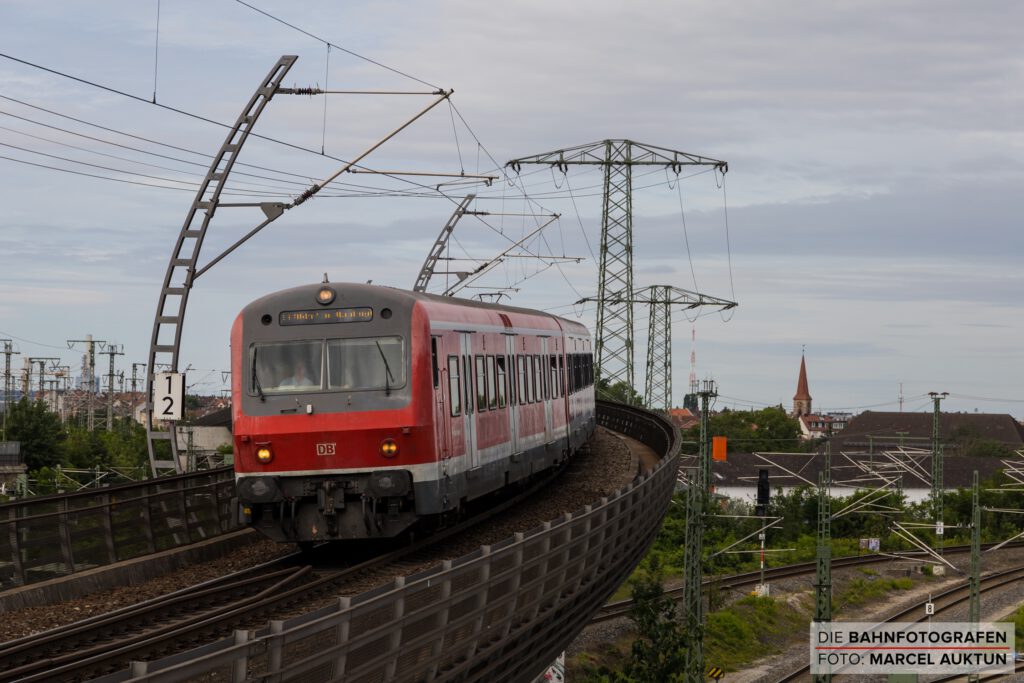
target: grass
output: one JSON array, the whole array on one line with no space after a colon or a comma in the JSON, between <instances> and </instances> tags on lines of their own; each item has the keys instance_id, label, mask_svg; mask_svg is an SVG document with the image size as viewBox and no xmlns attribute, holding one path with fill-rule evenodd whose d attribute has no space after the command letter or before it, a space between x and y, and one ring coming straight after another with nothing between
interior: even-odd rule
<instances>
[{"instance_id":1,"label":"grass","mask_svg":"<svg viewBox=\"0 0 1024 683\"><path fill-rule=\"evenodd\" d=\"M709 614L706 619L705 652L706 665L721 667L728 671L734 671L761 657L781 651L786 645L791 634L805 632L810 613L808 608L801 602L796 606L788 600L779 600L769 597L748 596L728 607Z\"/></svg>"},{"instance_id":2,"label":"grass","mask_svg":"<svg viewBox=\"0 0 1024 683\"><path fill-rule=\"evenodd\" d=\"M868 569L861 569L860 571L866 576L853 578L837 595L833 595L833 603L836 610L863 605L872 600L880 598L890 592L908 590L914 586L912 579L908 578L886 578L879 576L876 571Z\"/></svg>"}]
</instances>

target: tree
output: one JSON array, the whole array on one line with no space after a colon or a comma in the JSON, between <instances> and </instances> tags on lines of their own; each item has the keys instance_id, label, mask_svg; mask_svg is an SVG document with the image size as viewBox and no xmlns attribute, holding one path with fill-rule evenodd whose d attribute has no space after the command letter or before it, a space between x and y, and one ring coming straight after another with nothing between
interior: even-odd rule
<instances>
[{"instance_id":1,"label":"tree","mask_svg":"<svg viewBox=\"0 0 1024 683\"><path fill-rule=\"evenodd\" d=\"M8 438L21 444L20 448L25 464L30 471L62 464L62 454L61 443L66 435L58 415L54 413L41 401L31 401L24 396L20 401L12 405L8 416L7 429Z\"/></svg>"},{"instance_id":2,"label":"tree","mask_svg":"<svg viewBox=\"0 0 1024 683\"><path fill-rule=\"evenodd\" d=\"M677 618L675 602L663 593L662 572L658 562L653 560L648 571L640 573L634 581L632 592L634 604L630 612L630 618L636 625L638 637L633 643L629 660L616 681L680 683L685 680L685 669L687 653L687 642L683 627Z\"/></svg>"},{"instance_id":3,"label":"tree","mask_svg":"<svg viewBox=\"0 0 1024 683\"><path fill-rule=\"evenodd\" d=\"M642 396L630 385L624 381L620 381L610 385L607 380L601 379L597 382L595 389L597 398L604 400L612 401L639 406L643 405L644 401Z\"/></svg>"},{"instance_id":4,"label":"tree","mask_svg":"<svg viewBox=\"0 0 1024 683\"><path fill-rule=\"evenodd\" d=\"M62 444L62 450L64 455L63 462L75 468L89 468L97 466L105 466L109 464L106 449L98 431L90 431L82 427L76 427L68 430L67 435Z\"/></svg>"},{"instance_id":5,"label":"tree","mask_svg":"<svg viewBox=\"0 0 1024 683\"><path fill-rule=\"evenodd\" d=\"M782 407L777 406L763 409L759 411L732 411L726 410L710 416L709 427L711 435L726 436L729 452L782 451L804 450L806 445L799 440L800 429L797 420L788 416ZM689 440L696 444L699 440L700 430L698 425L684 432L684 440ZM697 452L697 445L692 445L691 452Z\"/></svg>"}]
</instances>

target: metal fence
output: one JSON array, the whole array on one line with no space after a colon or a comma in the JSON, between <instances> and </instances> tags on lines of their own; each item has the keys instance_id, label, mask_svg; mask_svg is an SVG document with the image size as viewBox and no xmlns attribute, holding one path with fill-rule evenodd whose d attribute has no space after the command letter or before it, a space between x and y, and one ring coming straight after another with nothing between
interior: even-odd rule
<instances>
[{"instance_id":1,"label":"metal fence","mask_svg":"<svg viewBox=\"0 0 1024 683\"><path fill-rule=\"evenodd\" d=\"M231 498L235 495L231 468L209 471L68 494L37 497L0 504L0 590L32 583L200 541L232 530Z\"/></svg>"},{"instance_id":2,"label":"metal fence","mask_svg":"<svg viewBox=\"0 0 1024 683\"><path fill-rule=\"evenodd\" d=\"M285 621L274 621L258 631L236 631L233 637L158 661L133 663L131 669L96 680L106 683L125 681L350 681L356 683L388 681L528 681L538 674L565 648L638 563L655 538L674 488L679 442L678 430L663 418L636 408L599 402L598 422L642 441L664 456L657 468L610 497L496 545L481 547L477 552L358 596L339 598L336 605Z\"/></svg>"}]
</instances>

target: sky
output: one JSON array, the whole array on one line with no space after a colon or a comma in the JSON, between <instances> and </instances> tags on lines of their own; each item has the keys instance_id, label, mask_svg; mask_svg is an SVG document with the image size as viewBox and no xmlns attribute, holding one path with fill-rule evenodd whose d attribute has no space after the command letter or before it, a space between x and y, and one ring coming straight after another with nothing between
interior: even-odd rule
<instances>
[{"instance_id":1,"label":"sky","mask_svg":"<svg viewBox=\"0 0 1024 683\"><path fill-rule=\"evenodd\" d=\"M1024 414L1022 349L1024 124L1024 6L1016 2L684 2L530 1L489 5L462 0L420 3L140 0L85 3L6 0L0 7L0 339L11 338L22 357L56 356L78 367L82 346L69 351L67 341L92 337L123 346L117 369L145 362L162 278L198 183L235 119L281 55L299 56L283 83L290 87L416 92L412 95L275 96L265 109L230 178L231 203L288 202L419 114L442 88L455 92L361 161L366 170L495 175L490 186L451 177L344 174L312 200L295 207L195 281L187 311L180 354L193 392L217 394L229 364L229 326L244 304L269 292L322 279L411 287L431 246L463 195L477 193L473 208L488 215L460 219L448 253L473 267L495 257L555 213L559 218L524 246L531 254L569 259L507 258L460 295L505 291L511 304L551 311L594 327L594 303L573 304L596 294L602 205L600 168L523 166L518 175L505 169L505 161L608 139L625 139L729 162L725 177L705 167L635 169L633 180L634 285L671 285L739 303L732 311L673 317L673 402L686 394L694 334L697 377L718 382L717 407L791 406L803 351L816 411L900 410L930 410L929 391L948 392L944 410ZM215 214L200 255L203 264L261 222L257 207L223 208ZM643 391L648 311L635 311L637 386Z\"/></svg>"}]
</instances>

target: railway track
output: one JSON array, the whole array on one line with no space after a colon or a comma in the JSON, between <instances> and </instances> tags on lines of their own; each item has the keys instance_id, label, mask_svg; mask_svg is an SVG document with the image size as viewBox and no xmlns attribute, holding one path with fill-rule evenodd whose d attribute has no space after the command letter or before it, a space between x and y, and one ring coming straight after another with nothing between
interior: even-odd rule
<instances>
[{"instance_id":1,"label":"railway track","mask_svg":"<svg viewBox=\"0 0 1024 683\"><path fill-rule=\"evenodd\" d=\"M318 560L316 553L296 553L183 590L53 630L0 644L0 683L85 680L122 668L133 660L153 658L203 644L253 620L264 624L271 615L300 608L315 600L340 595L384 566L402 573L405 567L414 567L446 541L523 502L559 476L561 468L512 497L474 517L401 548L340 567Z\"/></svg>"},{"instance_id":2,"label":"railway track","mask_svg":"<svg viewBox=\"0 0 1024 683\"><path fill-rule=\"evenodd\" d=\"M917 551L882 555L851 556L832 560L832 569L840 569L894 560L893 554L910 560L927 557L925 553ZM721 588L732 589L760 583L761 571L748 572L705 580L702 585L706 588L716 584ZM785 566L765 569L764 576L765 580L773 580L816 573L816 562L806 562ZM633 603L631 598L604 605L590 623L599 623L628 615ZM956 554L970 552L970 545L949 546L943 550L947 554ZM664 594L678 601L683 599L685 588L679 587L666 590ZM1024 543L1011 543L1004 546L1008 548L1024 546ZM989 543L981 547L990 548L997 544Z\"/></svg>"},{"instance_id":3,"label":"railway track","mask_svg":"<svg viewBox=\"0 0 1024 683\"><path fill-rule=\"evenodd\" d=\"M934 616L969 601L969 583L965 581L941 593L905 609L883 621L882 623L901 621L919 622L926 620L925 606L930 600L934 605ZM1019 566L1014 568L981 576L980 592L984 593L1024 579L1024 566ZM776 683L788 683L792 681L803 680L810 677L808 664L777 680ZM946 681L963 680L963 674L936 680ZM842 673L841 669L833 672L834 676Z\"/></svg>"}]
</instances>

